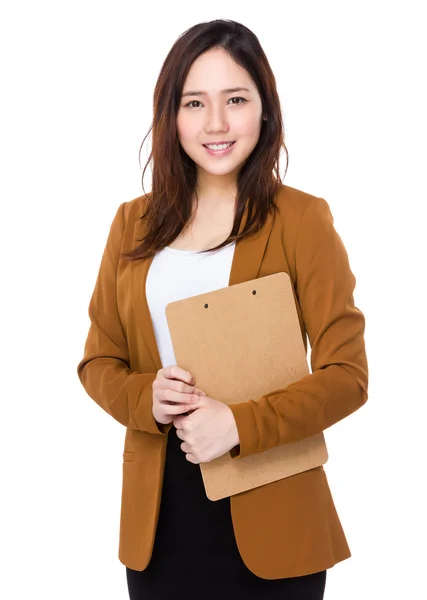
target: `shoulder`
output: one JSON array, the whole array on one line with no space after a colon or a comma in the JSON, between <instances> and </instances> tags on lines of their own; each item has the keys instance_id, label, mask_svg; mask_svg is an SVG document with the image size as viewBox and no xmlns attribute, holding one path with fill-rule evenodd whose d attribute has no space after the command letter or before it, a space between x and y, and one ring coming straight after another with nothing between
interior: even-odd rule
<instances>
[{"instance_id":1,"label":"shoulder","mask_svg":"<svg viewBox=\"0 0 427 600\"><path fill-rule=\"evenodd\" d=\"M318 247L327 240L331 239L335 236L334 222L328 202L323 198L290 186L281 184L275 198L277 209L274 227L276 234L281 237L283 248L288 256L289 264L294 264L297 251L302 247L306 249Z\"/></svg>"},{"instance_id":2,"label":"shoulder","mask_svg":"<svg viewBox=\"0 0 427 600\"><path fill-rule=\"evenodd\" d=\"M135 238L138 238L142 229L142 222L141 217L144 213L148 195L139 196L131 200L122 202L117 208L111 224L109 236L109 243L116 247L120 247L122 252L132 250Z\"/></svg>"},{"instance_id":3,"label":"shoulder","mask_svg":"<svg viewBox=\"0 0 427 600\"><path fill-rule=\"evenodd\" d=\"M284 184L280 184L275 199L279 214L279 219L290 222L294 225L300 222L306 211L310 212L329 213L329 205L324 199L304 191Z\"/></svg>"},{"instance_id":4,"label":"shoulder","mask_svg":"<svg viewBox=\"0 0 427 600\"><path fill-rule=\"evenodd\" d=\"M144 213L148 197L149 197L150 193L145 195L139 196L131 200L122 203L119 208L122 212L124 222L125 226L129 224L135 224L140 218Z\"/></svg>"},{"instance_id":5,"label":"shoulder","mask_svg":"<svg viewBox=\"0 0 427 600\"><path fill-rule=\"evenodd\" d=\"M112 226L116 231L120 231L125 237L127 232L132 231L141 224L141 216L144 214L147 201L149 194L139 196L131 200L123 202L117 207Z\"/></svg>"},{"instance_id":6,"label":"shoulder","mask_svg":"<svg viewBox=\"0 0 427 600\"><path fill-rule=\"evenodd\" d=\"M292 229L293 230L299 229L301 222L306 221L328 221L333 220L328 203L323 198L302 190L280 183L275 198L275 203L278 209L276 214L277 224L281 226L286 230ZM137 236L140 229L142 232L143 224L140 217L144 214L151 192L148 193L124 202L118 207L115 219L117 226L121 231L122 235L126 238L134 231Z\"/></svg>"}]
</instances>

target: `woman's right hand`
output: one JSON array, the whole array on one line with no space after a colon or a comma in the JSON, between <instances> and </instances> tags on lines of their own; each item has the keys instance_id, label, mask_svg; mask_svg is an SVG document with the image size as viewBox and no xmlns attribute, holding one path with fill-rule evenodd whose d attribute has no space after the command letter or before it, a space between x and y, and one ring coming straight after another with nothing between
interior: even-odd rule
<instances>
[{"instance_id":1,"label":"woman's right hand","mask_svg":"<svg viewBox=\"0 0 427 600\"><path fill-rule=\"evenodd\" d=\"M172 365L161 369L157 372L157 376L152 385L153 393L153 400L152 409L153 415L156 421L161 424L170 424L176 416L197 408L198 398L199 395L207 395L203 391L195 387L195 378L187 371L176 365Z\"/></svg>"}]
</instances>

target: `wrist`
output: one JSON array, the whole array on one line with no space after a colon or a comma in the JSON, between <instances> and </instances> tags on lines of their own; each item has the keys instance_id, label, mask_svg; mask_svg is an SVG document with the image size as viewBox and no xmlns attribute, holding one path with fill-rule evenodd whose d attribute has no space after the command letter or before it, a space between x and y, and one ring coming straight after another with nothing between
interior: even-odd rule
<instances>
[{"instance_id":1,"label":"wrist","mask_svg":"<svg viewBox=\"0 0 427 600\"><path fill-rule=\"evenodd\" d=\"M232 419L232 425L233 423L232 430L233 434L232 439L233 443L233 447L238 446L240 443L240 439L236 421L233 413L230 408L230 411Z\"/></svg>"}]
</instances>

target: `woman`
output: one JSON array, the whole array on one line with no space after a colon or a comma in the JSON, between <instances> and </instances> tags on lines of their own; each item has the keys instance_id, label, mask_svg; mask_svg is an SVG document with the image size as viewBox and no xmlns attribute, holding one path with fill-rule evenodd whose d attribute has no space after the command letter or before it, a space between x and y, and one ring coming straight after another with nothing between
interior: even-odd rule
<instances>
[{"instance_id":1,"label":"woman","mask_svg":"<svg viewBox=\"0 0 427 600\"><path fill-rule=\"evenodd\" d=\"M185 598L236 598L316 600L324 597L326 570L351 555L329 489L324 469L320 467L216 502L207 499L198 465L229 452L234 460L316 434L360 408L367 399L368 373L364 342L364 317L353 301L355 279L326 201L280 183L279 154L285 148L281 110L273 73L256 36L244 26L232 21L218 20L190 27L175 43L164 62L154 91L153 148L146 166L153 159L152 192L120 205L112 224L89 308L91 324L78 374L89 396L126 428L124 448L119 558L125 566L130 599L165 599L170 592L180 592ZM290 274L305 348L310 340L312 373L281 390L274 390L257 400L229 406L196 387L195 377L176 364L165 315L165 305L177 300L282 271Z\"/></svg>"}]
</instances>

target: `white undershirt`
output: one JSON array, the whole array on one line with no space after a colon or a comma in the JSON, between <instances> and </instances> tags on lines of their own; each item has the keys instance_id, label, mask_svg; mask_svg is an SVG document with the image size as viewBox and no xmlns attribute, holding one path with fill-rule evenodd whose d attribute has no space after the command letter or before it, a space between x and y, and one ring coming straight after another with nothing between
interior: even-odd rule
<instances>
[{"instance_id":1,"label":"white undershirt","mask_svg":"<svg viewBox=\"0 0 427 600\"><path fill-rule=\"evenodd\" d=\"M163 367L177 364L173 348L165 313L165 308L168 303L218 289L228 286L230 274L236 244L235 242L214 252L206 254L197 254L197 251L180 250L173 248L167 247L160 251L154 256L147 275L146 288L146 296L161 360Z\"/></svg>"}]
</instances>

